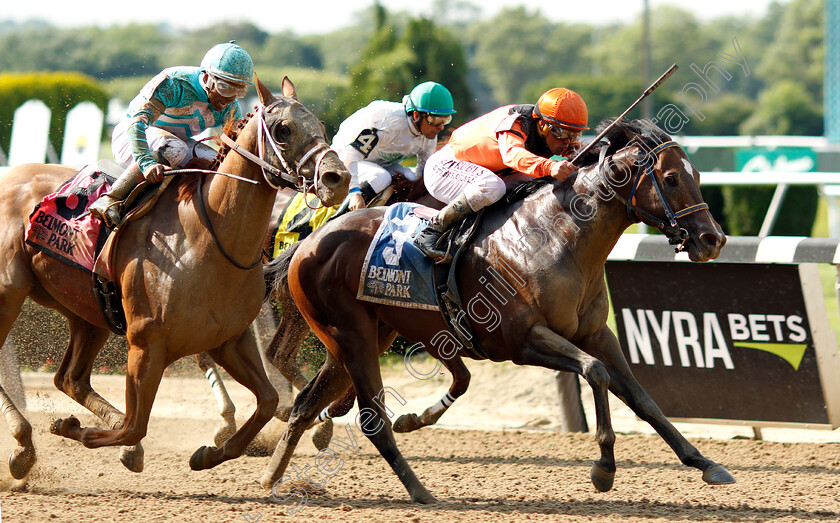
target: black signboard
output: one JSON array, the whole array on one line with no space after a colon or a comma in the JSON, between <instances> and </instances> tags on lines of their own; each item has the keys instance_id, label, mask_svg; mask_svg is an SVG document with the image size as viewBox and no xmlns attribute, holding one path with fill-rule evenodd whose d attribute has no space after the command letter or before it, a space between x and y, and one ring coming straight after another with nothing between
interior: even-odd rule
<instances>
[{"instance_id":1,"label":"black signboard","mask_svg":"<svg viewBox=\"0 0 840 523\"><path fill-rule=\"evenodd\" d=\"M829 414L821 383L818 361L797 265L775 264L698 264L674 262L609 261L606 272L620 343L634 374L667 416L673 418L819 424L829 424Z\"/></svg>"}]
</instances>

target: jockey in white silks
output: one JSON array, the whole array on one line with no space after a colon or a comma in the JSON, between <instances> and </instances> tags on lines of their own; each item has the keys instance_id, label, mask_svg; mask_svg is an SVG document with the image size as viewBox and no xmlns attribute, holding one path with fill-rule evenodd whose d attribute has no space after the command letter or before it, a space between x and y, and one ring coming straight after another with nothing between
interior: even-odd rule
<instances>
[{"instance_id":1,"label":"jockey in white silks","mask_svg":"<svg viewBox=\"0 0 840 523\"><path fill-rule=\"evenodd\" d=\"M453 99L447 88L435 82L425 82L418 85L404 98L402 103L377 100L353 113L340 126L333 140L332 147L351 173L349 204L350 210L362 208L391 184L393 175L401 174L411 182L423 176L425 162L435 150L437 136L451 120L454 113ZM417 156L417 165L414 170L400 165L401 161Z\"/></svg>"}]
</instances>

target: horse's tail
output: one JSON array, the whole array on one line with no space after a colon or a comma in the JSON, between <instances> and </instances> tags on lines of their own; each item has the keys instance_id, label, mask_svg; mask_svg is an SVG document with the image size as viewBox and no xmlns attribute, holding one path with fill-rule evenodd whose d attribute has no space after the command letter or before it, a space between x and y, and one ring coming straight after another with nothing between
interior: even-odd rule
<instances>
[{"instance_id":1,"label":"horse's tail","mask_svg":"<svg viewBox=\"0 0 840 523\"><path fill-rule=\"evenodd\" d=\"M291 260L298 247L300 242L296 242L283 251L280 255L269 263L263 266L264 272L264 279L266 287L264 300L271 298L281 302L283 297L289 294L288 279L288 273Z\"/></svg>"}]
</instances>

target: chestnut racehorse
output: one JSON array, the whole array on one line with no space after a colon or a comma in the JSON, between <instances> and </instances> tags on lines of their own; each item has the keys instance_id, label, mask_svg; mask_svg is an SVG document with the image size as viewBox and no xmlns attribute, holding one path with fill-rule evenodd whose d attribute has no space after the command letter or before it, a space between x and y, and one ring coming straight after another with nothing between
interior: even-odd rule
<instances>
[{"instance_id":1,"label":"chestnut racehorse","mask_svg":"<svg viewBox=\"0 0 840 523\"><path fill-rule=\"evenodd\" d=\"M59 165L26 164L12 169L0 179L0 230L0 249L4 254L4 269L0 275L0 344L6 337L27 296L44 306L56 309L69 320L70 344L55 377L55 386L106 422L110 429L82 428L76 418L54 420L52 431L93 448L116 445L137 445L146 433L151 409L164 369L178 358L205 351L234 378L254 393L258 404L252 417L220 447L202 447L193 454L189 465L196 470L208 468L239 455L275 412L278 398L267 377L248 326L258 313L265 290L260 256L277 188L295 185L315 192L326 205L335 205L347 195L350 174L328 146L320 121L299 102L292 82L284 78L282 96L276 97L255 77L261 107L229 143L217 172L191 182L185 177L172 182L146 217L123 224L114 264L115 282L120 290L127 323L128 360L126 382L126 411L124 416L90 387L90 374L94 359L109 335L92 289L91 276L24 244L24 229L35 205L73 175L75 170ZM30 426L0 388L2 410L19 445L9 458L13 477L25 477L35 460ZM120 456L131 470L142 471L142 452Z\"/></svg>"},{"instance_id":2,"label":"chestnut racehorse","mask_svg":"<svg viewBox=\"0 0 840 523\"><path fill-rule=\"evenodd\" d=\"M456 270L466 321L488 359L574 372L586 379L594 394L600 457L591 468L590 479L599 491L611 490L615 476L614 435L610 418L608 391L612 392L658 432L684 464L701 469L704 481L713 484L733 483L734 477L722 466L706 458L677 431L632 374L614 334L607 328L608 298L603 270L608 256L624 230L638 219L661 230L695 263L717 258L726 239L699 192L699 174L675 141L649 121L618 122L607 135L609 143L582 161L585 166L562 184L548 177L525 184L513 193L519 196L487 208L473 241ZM327 360L310 383L297 395L288 426L260 483L270 489L290 476L283 476L302 433L321 411L353 385L360 405L357 424L397 474L414 501L424 503L435 501L397 449L383 396L394 393L383 387L377 358L398 333L423 345L432 356L445 359L453 353L469 356L448 329L440 313L356 300L365 254L383 218L383 210L371 209L352 213L321 228L299 244L288 266L288 285L301 314L328 349Z\"/></svg>"}]
</instances>

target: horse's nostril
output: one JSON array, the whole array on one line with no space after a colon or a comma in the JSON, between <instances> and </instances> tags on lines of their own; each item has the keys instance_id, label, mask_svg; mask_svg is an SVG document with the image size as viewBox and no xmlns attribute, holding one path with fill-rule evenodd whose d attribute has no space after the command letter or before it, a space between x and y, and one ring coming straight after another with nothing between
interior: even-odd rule
<instances>
[{"instance_id":1,"label":"horse's nostril","mask_svg":"<svg viewBox=\"0 0 840 523\"><path fill-rule=\"evenodd\" d=\"M700 235L700 237L702 243L711 247L715 247L722 246L725 242L725 236L719 234L709 233L704 233Z\"/></svg>"},{"instance_id":2,"label":"horse's nostril","mask_svg":"<svg viewBox=\"0 0 840 523\"><path fill-rule=\"evenodd\" d=\"M321 183L328 187L334 187L339 185L342 180L342 175L335 171L328 171L323 173L321 177Z\"/></svg>"}]
</instances>

